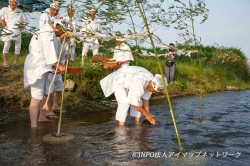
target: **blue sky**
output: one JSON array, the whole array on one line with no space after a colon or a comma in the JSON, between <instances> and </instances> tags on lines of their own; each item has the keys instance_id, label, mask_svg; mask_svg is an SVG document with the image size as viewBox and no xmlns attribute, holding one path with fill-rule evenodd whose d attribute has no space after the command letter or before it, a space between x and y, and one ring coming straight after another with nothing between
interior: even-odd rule
<instances>
[{"instance_id":1,"label":"blue sky","mask_svg":"<svg viewBox=\"0 0 250 166\"><path fill-rule=\"evenodd\" d=\"M249 60L250 58L250 0L205 0L206 4L209 11L209 15L207 20L202 24L195 24L195 30L196 34L201 37L201 43L205 46L213 46L216 42L219 46L230 47L234 47L240 49L246 55ZM166 36L162 39L167 43L172 42L178 40L177 31L172 28L168 30L162 30L156 33ZM171 2L171 0L168 1ZM199 21L196 22L199 23Z\"/></svg>"},{"instance_id":2,"label":"blue sky","mask_svg":"<svg viewBox=\"0 0 250 166\"><path fill-rule=\"evenodd\" d=\"M248 59L250 59L250 18L249 20L250 14L250 0L206 0L205 2L209 11L209 15L207 20L203 24L199 24L200 20L197 20L195 27L195 34L201 37L201 43L205 46L215 46L214 42L221 46L228 47L232 47L236 48L241 49ZM154 32L159 36L163 36L162 39L167 44L171 42L179 41L178 35L179 31L175 30L173 26L168 29L160 29ZM124 25L118 26L113 30L119 30L124 33L127 31ZM169 8L167 4L173 2L173 0L167 0L163 7L166 9ZM34 20L36 21L31 21L31 25L37 22L38 25L38 20ZM39 19L39 14L31 14L36 15ZM124 29L124 32L121 30ZM188 1L186 0L182 2Z\"/></svg>"}]
</instances>

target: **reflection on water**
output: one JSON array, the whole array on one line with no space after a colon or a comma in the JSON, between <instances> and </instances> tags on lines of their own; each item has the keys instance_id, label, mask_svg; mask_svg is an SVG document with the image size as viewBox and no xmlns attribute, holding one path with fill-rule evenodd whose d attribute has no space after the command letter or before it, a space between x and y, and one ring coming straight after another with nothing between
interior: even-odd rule
<instances>
[{"instance_id":1,"label":"reflection on water","mask_svg":"<svg viewBox=\"0 0 250 166\"><path fill-rule=\"evenodd\" d=\"M173 106L182 143L185 150L182 154L178 152L177 140L173 124L167 102L163 101L152 102L151 111L155 116L158 123L156 126L142 125L135 124L132 118L129 117L125 127L118 127L115 118L115 110L111 112L99 112L83 113L75 115L67 115L63 117L62 126L62 131L74 135L75 139L65 143L53 144L42 142L42 136L57 131L57 122L40 123L38 129L30 129L29 121L20 121L8 124L0 124L0 165L63 165L67 166L96 165L170 165L191 165L204 165L208 166L213 165L247 165L250 160L250 152L249 147L250 143L249 116L250 103L249 103L250 91L241 91L239 92L225 92L209 94L203 97L203 121L199 123L199 97L194 96L177 99L172 100Z\"/></svg>"}]
</instances>

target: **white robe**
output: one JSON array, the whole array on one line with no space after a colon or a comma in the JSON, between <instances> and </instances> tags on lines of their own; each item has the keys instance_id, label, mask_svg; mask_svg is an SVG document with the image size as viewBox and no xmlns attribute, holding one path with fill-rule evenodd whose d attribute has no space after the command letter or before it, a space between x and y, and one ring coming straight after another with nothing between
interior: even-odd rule
<instances>
[{"instance_id":1,"label":"white robe","mask_svg":"<svg viewBox=\"0 0 250 166\"><path fill-rule=\"evenodd\" d=\"M113 58L114 59L117 61L123 61L128 60L133 61L134 59L129 46L123 43L119 46L116 46L115 49L114 53ZM130 62L128 62L123 64L122 63L121 68L129 65Z\"/></svg>"},{"instance_id":2,"label":"white robe","mask_svg":"<svg viewBox=\"0 0 250 166\"><path fill-rule=\"evenodd\" d=\"M82 27L80 31L85 34L84 35L85 39L82 38L83 41L87 41L83 43L85 44L83 45L88 45L90 50L94 50L94 49L98 48L98 47L99 42L98 44L98 39L94 37L87 37L89 34L88 33L94 34L99 31L100 31L101 27L100 29L100 21L98 19L94 19L94 21L93 21L89 18L87 18L85 17L82 23ZM96 43L97 45L95 45Z\"/></svg>"},{"instance_id":3,"label":"white robe","mask_svg":"<svg viewBox=\"0 0 250 166\"><path fill-rule=\"evenodd\" d=\"M7 24L7 28L3 28L2 35L1 37L2 41L8 41L13 40L20 41L21 39L21 31L17 27L23 24L27 24L29 23L27 18L22 11L22 10L16 8L13 12L10 7L3 7L0 11L0 18L4 20L5 20L6 24Z\"/></svg>"},{"instance_id":4,"label":"white robe","mask_svg":"<svg viewBox=\"0 0 250 166\"><path fill-rule=\"evenodd\" d=\"M36 34L34 34L31 40L29 47L29 53L27 57L26 58L24 65L24 88L28 88L34 84L37 80L42 78L44 73L46 73L52 70L53 72L52 67L58 60L57 54L58 44L58 40L55 35L54 31L49 24L45 24L45 25L41 27L39 32Z\"/></svg>"},{"instance_id":5,"label":"white robe","mask_svg":"<svg viewBox=\"0 0 250 166\"><path fill-rule=\"evenodd\" d=\"M144 68L136 66L129 66L125 68L120 68L120 69L110 74L104 78L100 81L101 87L104 93L105 97L107 97L111 95L116 89L121 87L127 90L128 90L128 94L127 98L121 99L117 99L118 103L120 102L118 101L122 101L122 103L127 103L136 106L141 106L141 99L148 100L150 99L152 92L148 91L147 88L148 83L153 79L154 79L154 75Z\"/></svg>"},{"instance_id":6,"label":"white robe","mask_svg":"<svg viewBox=\"0 0 250 166\"><path fill-rule=\"evenodd\" d=\"M40 28L47 23L50 24L55 21L53 20L56 19L57 19L61 17L59 13L55 16L51 17L49 13L50 13L50 8L47 8L41 15L39 21L39 26Z\"/></svg>"}]
</instances>

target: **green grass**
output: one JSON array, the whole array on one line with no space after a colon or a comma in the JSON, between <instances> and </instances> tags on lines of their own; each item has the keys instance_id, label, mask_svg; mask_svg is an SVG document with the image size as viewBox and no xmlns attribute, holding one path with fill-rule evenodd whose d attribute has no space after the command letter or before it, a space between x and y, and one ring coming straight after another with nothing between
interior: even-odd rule
<instances>
[{"instance_id":1,"label":"green grass","mask_svg":"<svg viewBox=\"0 0 250 166\"><path fill-rule=\"evenodd\" d=\"M198 94L200 88L202 88L202 92L206 93L223 90L228 86L235 86L241 89L249 89L250 85L250 77L249 70L246 63L246 58L242 52L239 49L233 48L202 47L197 49L201 51L200 54L192 53L190 58L183 55L176 57L176 72L174 82L175 83L168 88L175 88L187 94L193 95L194 94ZM99 81L113 71L110 70L106 71L99 65L92 66L91 63L92 50L88 54L82 74L68 74L67 79L73 80L76 84L76 88L71 92L67 92L68 99L65 103L74 104L81 102L78 98L89 100L107 100L112 98L113 96L109 98L105 98L100 86ZM155 57L143 57L133 52L133 54L135 61L131 62L131 65L141 66L152 72L153 74L160 73L160 69L158 67L157 62ZM23 41L21 55L19 59L20 69L23 68L23 64L28 53L28 44L31 36L27 35L23 35ZM76 50L75 61L70 67L80 67L82 43L79 43ZM109 57L113 57L113 53L105 47L100 48L100 52ZM9 62L13 62L14 55L13 54L14 50L13 43L10 49L8 58ZM164 72L165 61L164 57L159 57L161 67ZM0 70L0 75L5 74L10 71L1 67ZM186 50L193 50L195 47L178 46L179 49L186 48ZM27 105L28 97L27 99L27 93L24 98L25 105ZM157 49L161 55L164 51L157 47ZM198 67L198 60L201 60L201 68ZM20 70L19 75L23 75L22 70ZM1 52L0 61L2 63L2 54ZM148 52L152 52L153 51L147 48ZM110 41L111 45L115 43ZM0 49L2 50L2 45L0 45ZM136 48L131 47L133 51ZM14 74L8 73L10 76ZM104 45L108 45L106 42ZM199 86L201 81L201 87Z\"/></svg>"}]
</instances>

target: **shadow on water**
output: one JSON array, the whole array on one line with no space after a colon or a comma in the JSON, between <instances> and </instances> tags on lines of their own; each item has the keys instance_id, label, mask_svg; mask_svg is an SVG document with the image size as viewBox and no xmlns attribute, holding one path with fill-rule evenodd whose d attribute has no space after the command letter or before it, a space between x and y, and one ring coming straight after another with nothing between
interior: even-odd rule
<instances>
[{"instance_id":1,"label":"shadow on water","mask_svg":"<svg viewBox=\"0 0 250 166\"><path fill-rule=\"evenodd\" d=\"M180 136L185 151L181 153L178 152L177 140L167 102L163 101L152 102L151 111L155 116L158 123L156 126L152 126L143 124L135 124L132 117L128 117L125 127L118 127L115 118L115 112L102 112L80 113L76 115L68 115L63 117L62 126L62 131L74 135L74 139L64 143L52 144L41 141L43 136L57 131L57 122L40 123L38 128L30 130L29 121L19 121L14 123L4 124L0 124L0 165L60 165L64 166L101 165L167 165L171 166L180 165L186 166L203 165L207 166L214 165L247 165L250 160L250 132L249 127L250 91L240 91L238 92L223 92L210 94L203 96L203 121L199 123L199 97L194 96L176 99L172 100Z\"/></svg>"}]
</instances>

